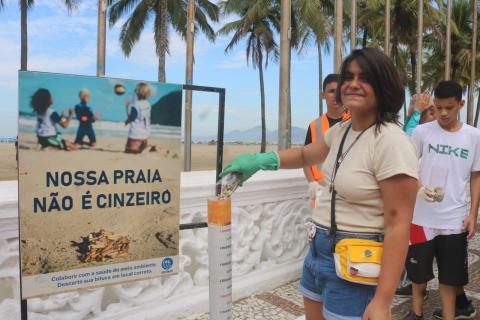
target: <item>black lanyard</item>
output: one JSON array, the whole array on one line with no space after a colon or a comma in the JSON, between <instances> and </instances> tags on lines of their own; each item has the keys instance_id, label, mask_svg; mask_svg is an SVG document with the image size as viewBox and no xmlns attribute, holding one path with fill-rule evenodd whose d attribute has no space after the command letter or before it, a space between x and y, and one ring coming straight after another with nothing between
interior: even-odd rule
<instances>
[{"instance_id":1,"label":"black lanyard","mask_svg":"<svg viewBox=\"0 0 480 320\"><path fill-rule=\"evenodd\" d=\"M337 193L334 186L334 182L340 165L343 161L348 152L350 151L353 146L359 139L363 134L364 132L374 125L374 123L360 133L348 148L344 154L342 154L344 144L349 131L351 127L351 123L347 128L344 134L340 143L335 162L333 171L332 173L330 187L329 187L331 194L331 224L329 234L332 239L332 253L334 252L335 246L335 241L337 230L338 230L336 222L335 213L335 199Z\"/></svg>"}]
</instances>

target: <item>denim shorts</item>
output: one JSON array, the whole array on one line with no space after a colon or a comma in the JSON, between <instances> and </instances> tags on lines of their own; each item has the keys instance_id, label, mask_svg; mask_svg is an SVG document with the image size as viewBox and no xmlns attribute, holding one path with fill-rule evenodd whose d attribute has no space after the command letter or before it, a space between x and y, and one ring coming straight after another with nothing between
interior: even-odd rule
<instances>
[{"instance_id":1,"label":"denim shorts","mask_svg":"<svg viewBox=\"0 0 480 320\"><path fill-rule=\"evenodd\" d=\"M323 228L316 228L315 237L309 241L310 248L304 261L304 265L299 289L303 296L311 300L323 303L324 313L325 320L356 320L361 318L367 306L373 297L376 289L376 286L365 285L349 282L340 278L336 274L332 250L333 240L329 235L329 231ZM337 232L335 243L346 238L358 238L379 241L383 242L383 235Z\"/></svg>"}]
</instances>

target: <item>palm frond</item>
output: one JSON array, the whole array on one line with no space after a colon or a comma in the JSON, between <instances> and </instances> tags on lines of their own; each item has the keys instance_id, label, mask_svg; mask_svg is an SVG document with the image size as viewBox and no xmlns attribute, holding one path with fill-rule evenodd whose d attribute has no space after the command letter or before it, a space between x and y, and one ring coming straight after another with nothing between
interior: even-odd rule
<instances>
[{"instance_id":1,"label":"palm frond","mask_svg":"<svg viewBox=\"0 0 480 320\"><path fill-rule=\"evenodd\" d=\"M112 27L121 17L129 12L137 5L139 1L146 1L144 0L109 0L109 6L107 11L109 22L109 26Z\"/></svg>"},{"instance_id":2,"label":"palm frond","mask_svg":"<svg viewBox=\"0 0 480 320\"><path fill-rule=\"evenodd\" d=\"M154 34L155 43L156 47L156 52L158 56L162 53L169 53L168 27L168 12L160 12L159 4L156 4L155 11Z\"/></svg>"},{"instance_id":3,"label":"palm frond","mask_svg":"<svg viewBox=\"0 0 480 320\"><path fill-rule=\"evenodd\" d=\"M127 57L129 56L133 48L134 44L138 41L148 19L149 14L151 9L149 5L148 1L142 1L136 7L131 15L123 25L120 34L119 41L120 41L122 50Z\"/></svg>"},{"instance_id":4,"label":"palm frond","mask_svg":"<svg viewBox=\"0 0 480 320\"><path fill-rule=\"evenodd\" d=\"M215 32L209 23L207 17L204 12L200 10L196 10L195 15L195 22L196 28L197 28L201 29L203 33L207 38L209 41L214 42L216 37L216 33Z\"/></svg>"},{"instance_id":5,"label":"palm frond","mask_svg":"<svg viewBox=\"0 0 480 320\"><path fill-rule=\"evenodd\" d=\"M197 5L200 10L212 21L215 22L219 22L220 10L219 6L207 0L197 0Z\"/></svg>"}]
</instances>

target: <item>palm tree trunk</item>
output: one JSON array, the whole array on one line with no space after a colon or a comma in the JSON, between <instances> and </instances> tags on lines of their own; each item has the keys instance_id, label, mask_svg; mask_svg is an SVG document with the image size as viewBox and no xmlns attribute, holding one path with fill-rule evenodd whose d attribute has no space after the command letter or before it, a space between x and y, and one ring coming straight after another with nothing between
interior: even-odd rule
<instances>
[{"instance_id":1,"label":"palm tree trunk","mask_svg":"<svg viewBox=\"0 0 480 320\"><path fill-rule=\"evenodd\" d=\"M20 2L21 16L21 70L26 72L27 68L27 64L28 46L27 25L27 8L28 10L27 0L21 0Z\"/></svg>"},{"instance_id":2,"label":"palm tree trunk","mask_svg":"<svg viewBox=\"0 0 480 320\"><path fill-rule=\"evenodd\" d=\"M322 57L321 46L319 42L317 41L318 60L319 70L319 115L322 116L323 114L323 102L321 94L323 90L323 68Z\"/></svg>"},{"instance_id":3,"label":"palm tree trunk","mask_svg":"<svg viewBox=\"0 0 480 320\"><path fill-rule=\"evenodd\" d=\"M351 24L350 43L350 48L352 52L356 47L357 27L357 19L356 0L351 0Z\"/></svg>"},{"instance_id":4,"label":"palm tree trunk","mask_svg":"<svg viewBox=\"0 0 480 320\"><path fill-rule=\"evenodd\" d=\"M259 46L258 51L258 55L259 59L258 63L259 77L260 87L261 109L261 147L260 152L264 153L266 150L266 130L265 107L265 96L264 87L263 64L263 59L261 49Z\"/></svg>"},{"instance_id":5,"label":"palm tree trunk","mask_svg":"<svg viewBox=\"0 0 480 320\"><path fill-rule=\"evenodd\" d=\"M287 148L291 148L291 139L292 135L291 120L292 119L291 114L291 85L290 81L291 69L291 46L289 49L288 71L288 86L287 107L287 131L286 138L287 138L286 142Z\"/></svg>"},{"instance_id":6,"label":"palm tree trunk","mask_svg":"<svg viewBox=\"0 0 480 320\"><path fill-rule=\"evenodd\" d=\"M448 0L447 3L447 11L446 32L446 43L445 64L445 80L450 80L451 78L451 26L452 4L452 0Z\"/></svg>"},{"instance_id":7,"label":"palm tree trunk","mask_svg":"<svg viewBox=\"0 0 480 320\"><path fill-rule=\"evenodd\" d=\"M419 94L421 93L421 79L422 75L423 53L423 0L419 0L418 5L418 20L417 43L417 50L416 73L416 81L415 79L416 87L416 93Z\"/></svg>"},{"instance_id":8,"label":"palm tree trunk","mask_svg":"<svg viewBox=\"0 0 480 320\"><path fill-rule=\"evenodd\" d=\"M105 76L105 61L106 39L106 5L105 0L98 0L98 4L97 33L97 67L96 76Z\"/></svg>"},{"instance_id":9,"label":"palm tree trunk","mask_svg":"<svg viewBox=\"0 0 480 320\"><path fill-rule=\"evenodd\" d=\"M168 42L168 23L167 4L167 0L157 0L157 8L159 16L160 21L158 26L156 43L157 49L157 54L159 59L158 72L158 82L166 82L166 73L165 69L166 57Z\"/></svg>"},{"instance_id":10,"label":"palm tree trunk","mask_svg":"<svg viewBox=\"0 0 480 320\"><path fill-rule=\"evenodd\" d=\"M468 94L467 117L467 124L472 125L473 123L474 94L475 85L476 63L476 54L477 50L476 46L477 42L477 1L472 1L472 7L473 5L472 12L473 17L472 20L472 36L471 61L472 59L471 66L471 70L469 90ZM478 114L478 106L477 108L477 116Z\"/></svg>"},{"instance_id":11,"label":"palm tree trunk","mask_svg":"<svg viewBox=\"0 0 480 320\"><path fill-rule=\"evenodd\" d=\"M194 26L195 4L195 0L188 0L186 34L186 84L192 85L193 81L193 62L194 40ZM191 171L191 149L192 127L192 90L185 90L185 117L184 146L184 171Z\"/></svg>"},{"instance_id":12,"label":"palm tree trunk","mask_svg":"<svg viewBox=\"0 0 480 320\"><path fill-rule=\"evenodd\" d=\"M409 88L411 94L414 94L415 92L416 86L416 82L417 76L416 78L417 66L416 53L414 50L410 50L410 60L412 72L412 81L413 87L411 88Z\"/></svg>"},{"instance_id":13,"label":"palm tree trunk","mask_svg":"<svg viewBox=\"0 0 480 320\"><path fill-rule=\"evenodd\" d=\"M363 31L362 44L362 48L365 48L367 45L368 31L367 33L366 27Z\"/></svg>"},{"instance_id":14,"label":"palm tree trunk","mask_svg":"<svg viewBox=\"0 0 480 320\"><path fill-rule=\"evenodd\" d=\"M334 29L334 74L339 72L342 61L343 28L343 0L335 0L334 5L335 10Z\"/></svg>"},{"instance_id":15,"label":"palm tree trunk","mask_svg":"<svg viewBox=\"0 0 480 320\"><path fill-rule=\"evenodd\" d=\"M390 19L390 0L386 0L385 3L385 29L384 48L384 53L388 56L390 56Z\"/></svg>"},{"instance_id":16,"label":"palm tree trunk","mask_svg":"<svg viewBox=\"0 0 480 320\"><path fill-rule=\"evenodd\" d=\"M480 112L480 90L479 88L479 93L477 99L477 106L475 116L474 123L474 127L477 127L478 125L479 118Z\"/></svg>"},{"instance_id":17,"label":"palm tree trunk","mask_svg":"<svg viewBox=\"0 0 480 320\"><path fill-rule=\"evenodd\" d=\"M280 70L279 93L279 106L278 143L278 149L283 150L288 148L288 113L289 103L288 101L290 96L289 91L290 90L289 83L289 75L290 47L291 49L289 33L291 32L291 0L281 0L281 15L280 46Z\"/></svg>"}]
</instances>

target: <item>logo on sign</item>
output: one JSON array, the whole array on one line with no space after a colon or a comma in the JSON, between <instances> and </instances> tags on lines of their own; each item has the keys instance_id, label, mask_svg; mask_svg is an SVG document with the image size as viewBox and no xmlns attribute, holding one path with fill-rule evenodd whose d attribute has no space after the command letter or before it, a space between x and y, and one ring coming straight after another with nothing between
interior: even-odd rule
<instances>
[{"instance_id":1,"label":"logo on sign","mask_svg":"<svg viewBox=\"0 0 480 320\"><path fill-rule=\"evenodd\" d=\"M166 270L170 270L172 268L173 264L173 259L169 257L163 259L161 264L163 269Z\"/></svg>"}]
</instances>

